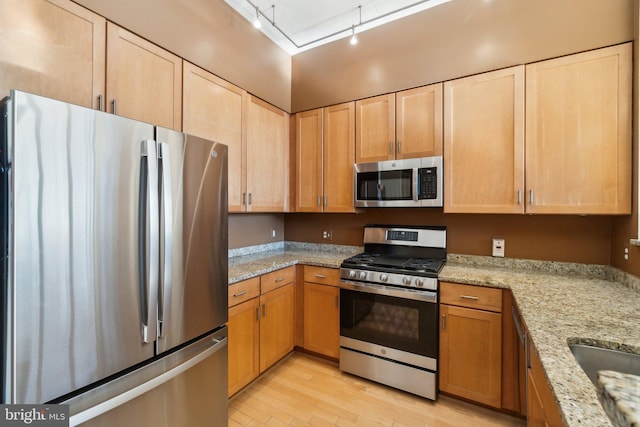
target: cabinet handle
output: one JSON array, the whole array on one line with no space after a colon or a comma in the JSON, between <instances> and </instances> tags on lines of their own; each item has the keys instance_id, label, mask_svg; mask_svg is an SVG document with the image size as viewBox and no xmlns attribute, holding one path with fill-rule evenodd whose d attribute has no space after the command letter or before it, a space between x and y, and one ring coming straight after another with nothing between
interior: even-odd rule
<instances>
[{"instance_id":1,"label":"cabinet handle","mask_svg":"<svg viewBox=\"0 0 640 427\"><path fill-rule=\"evenodd\" d=\"M260 307L258 307L260 306L256 307L256 321L259 321L260 319Z\"/></svg>"},{"instance_id":2,"label":"cabinet handle","mask_svg":"<svg viewBox=\"0 0 640 427\"><path fill-rule=\"evenodd\" d=\"M480 298L476 296L464 295L460 295L461 298L466 299L475 300L479 300Z\"/></svg>"},{"instance_id":3,"label":"cabinet handle","mask_svg":"<svg viewBox=\"0 0 640 427\"><path fill-rule=\"evenodd\" d=\"M284 280L285 280L285 278L287 277L284 276L280 277L276 279L275 280L276 283L281 282Z\"/></svg>"},{"instance_id":4,"label":"cabinet handle","mask_svg":"<svg viewBox=\"0 0 640 427\"><path fill-rule=\"evenodd\" d=\"M251 205L252 203L252 193L249 193L248 198L248 204Z\"/></svg>"},{"instance_id":5,"label":"cabinet handle","mask_svg":"<svg viewBox=\"0 0 640 427\"><path fill-rule=\"evenodd\" d=\"M522 201L521 200L521 190L518 190L517 193L517 204L520 205Z\"/></svg>"},{"instance_id":6,"label":"cabinet handle","mask_svg":"<svg viewBox=\"0 0 640 427\"><path fill-rule=\"evenodd\" d=\"M533 192L532 188L529 192L529 204L532 205L533 205Z\"/></svg>"},{"instance_id":7,"label":"cabinet handle","mask_svg":"<svg viewBox=\"0 0 640 427\"><path fill-rule=\"evenodd\" d=\"M239 297L244 295L247 294L247 290L243 290L243 291L238 292L234 294L233 293L233 297Z\"/></svg>"},{"instance_id":8,"label":"cabinet handle","mask_svg":"<svg viewBox=\"0 0 640 427\"><path fill-rule=\"evenodd\" d=\"M266 307L266 303L262 305L262 317L265 318L267 314Z\"/></svg>"},{"instance_id":9,"label":"cabinet handle","mask_svg":"<svg viewBox=\"0 0 640 427\"><path fill-rule=\"evenodd\" d=\"M327 205L327 198L325 195L323 198L323 206L326 207Z\"/></svg>"},{"instance_id":10,"label":"cabinet handle","mask_svg":"<svg viewBox=\"0 0 640 427\"><path fill-rule=\"evenodd\" d=\"M446 315L442 315L442 331L445 331L446 325Z\"/></svg>"},{"instance_id":11,"label":"cabinet handle","mask_svg":"<svg viewBox=\"0 0 640 427\"><path fill-rule=\"evenodd\" d=\"M98 95L98 109L99 111L103 111L103 97L102 95Z\"/></svg>"},{"instance_id":12,"label":"cabinet handle","mask_svg":"<svg viewBox=\"0 0 640 427\"><path fill-rule=\"evenodd\" d=\"M320 207L321 205L321 196L318 196L317 199L317 206Z\"/></svg>"},{"instance_id":13,"label":"cabinet handle","mask_svg":"<svg viewBox=\"0 0 640 427\"><path fill-rule=\"evenodd\" d=\"M318 278L322 279L326 279L328 277L325 275L319 274L315 274L315 277Z\"/></svg>"},{"instance_id":14,"label":"cabinet handle","mask_svg":"<svg viewBox=\"0 0 640 427\"><path fill-rule=\"evenodd\" d=\"M117 109L117 103L115 97L112 101L112 112L115 116Z\"/></svg>"},{"instance_id":15,"label":"cabinet handle","mask_svg":"<svg viewBox=\"0 0 640 427\"><path fill-rule=\"evenodd\" d=\"M393 152L393 142L390 142L389 145L389 154L393 154L394 150Z\"/></svg>"},{"instance_id":16,"label":"cabinet handle","mask_svg":"<svg viewBox=\"0 0 640 427\"><path fill-rule=\"evenodd\" d=\"M397 152L400 153L401 151L401 142L399 139L397 142Z\"/></svg>"}]
</instances>

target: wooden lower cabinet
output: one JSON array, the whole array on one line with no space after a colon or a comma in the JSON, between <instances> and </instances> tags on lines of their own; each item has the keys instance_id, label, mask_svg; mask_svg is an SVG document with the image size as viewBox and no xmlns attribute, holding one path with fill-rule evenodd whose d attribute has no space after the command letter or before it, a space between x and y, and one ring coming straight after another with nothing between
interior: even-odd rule
<instances>
[{"instance_id":1,"label":"wooden lower cabinet","mask_svg":"<svg viewBox=\"0 0 640 427\"><path fill-rule=\"evenodd\" d=\"M562 427L564 424L560 411L552 392L547 382L542 364L529 337L527 349L528 353L527 380L527 427Z\"/></svg>"},{"instance_id":2,"label":"wooden lower cabinet","mask_svg":"<svg viewBox=\"0 0 640 427\"><path fill-rule=\"evenodd\" d=\"M304 348L310 351L334 358L339 358L339 338L340 318L339 295L340 289L334 286L304 282Z\"/></svg>"},{"instance_id":3,"label":"wooden lower cabinet","mask_svg":"<svg viewBox=\"0 0 640 427\"><path fill-rule=\"evenodd\" d=\"M263 372L294 349L294 283L289 284L267 293L260 297L261 316L260 323L260 372Z\"/></svg>"},{"instance_id":4,"label":"wooden lower cabinet","mask_svg":"<svg viewBox=\"0 0 640 427\"><path fill-rule=\"evenodd\" d=\"M229 308L228 333L228 394L230 397L258 376L260 372L259 365L260 326L259 317L259 299L257 297L238 305Z\"/></svg>"}]
</instances>

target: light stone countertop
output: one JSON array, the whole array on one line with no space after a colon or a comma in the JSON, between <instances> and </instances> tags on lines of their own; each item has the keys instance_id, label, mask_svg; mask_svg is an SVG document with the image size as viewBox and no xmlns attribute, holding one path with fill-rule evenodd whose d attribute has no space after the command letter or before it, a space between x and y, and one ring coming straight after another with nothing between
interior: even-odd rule
<instances>
[{"instance_id":1,"label":"light stone countertop","mask_svg":"<svg viewBox=\"0 0 640 427\"><path fill-rule=\"evenodd\" d=\"M454 255L449 254L447 263L439 276L440 280L467 284L511 289L516 303L545 370L548 382L559 404L565 424L569 426L608 426L612 425L598 399L598 392L576 361L567 343L591 344L640 354L640 280L609 267L603 266ZM329 245L320 245L288 242L280 247L262 252L229 258L229 284L296 264L306 264L337 268L343 260L362 251L362 247Z\"/></svg>"}]
</instances>

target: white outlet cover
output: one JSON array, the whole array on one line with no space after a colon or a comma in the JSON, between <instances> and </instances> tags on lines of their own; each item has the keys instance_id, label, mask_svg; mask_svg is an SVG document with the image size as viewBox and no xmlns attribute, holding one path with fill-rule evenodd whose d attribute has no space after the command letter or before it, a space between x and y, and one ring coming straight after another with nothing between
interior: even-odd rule
<instances>
[{"instance_id":1,"label":"white outlet cover","mask_svg":"<svg viewBox=\"0 0 640 427\"><path fill-rule=\"evenodd\" d=\"M504 257L505 245L505 239L495 238L493 240L492 252L492 256L497 257Z\"/></svg>"}]
</instances>

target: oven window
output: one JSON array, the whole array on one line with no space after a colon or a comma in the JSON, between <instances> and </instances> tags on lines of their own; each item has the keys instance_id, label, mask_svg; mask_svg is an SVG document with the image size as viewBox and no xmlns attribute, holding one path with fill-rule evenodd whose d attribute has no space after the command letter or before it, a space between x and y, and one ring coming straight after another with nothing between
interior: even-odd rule
<instances>
[{"instance_id":1,"label":"oven window","mask_svg":"<svg viewBox=\"0 0 640 427\"><path fill-rule=\"evenodd\" d=\"M437 358L437 337L438 329L437 304L426 302L356 291L345 289L340 289L340 327L341 335L355 339L430 357Z\"/></svg>"},{"instance_id":2,"label":"oven window","mask_svg":"<svg viewBox=\"0 0 640 427\"><path fill-rule=\"evenodd\" d=\"M402 170L372 172L359 172L357 175L357 200L413 200L413 169L404 169Z\"/></svg>"}]
</instances>

